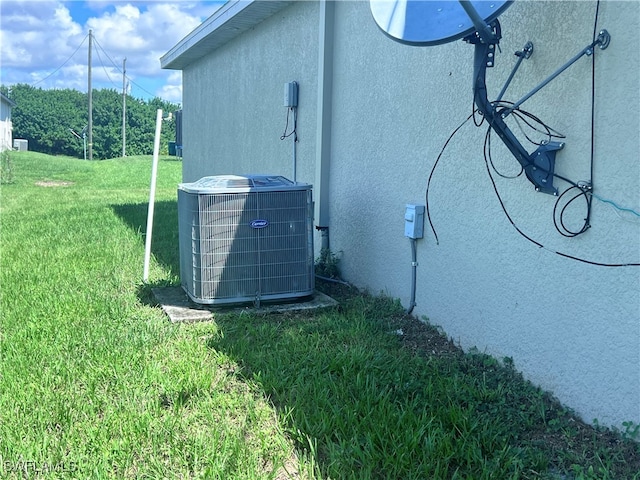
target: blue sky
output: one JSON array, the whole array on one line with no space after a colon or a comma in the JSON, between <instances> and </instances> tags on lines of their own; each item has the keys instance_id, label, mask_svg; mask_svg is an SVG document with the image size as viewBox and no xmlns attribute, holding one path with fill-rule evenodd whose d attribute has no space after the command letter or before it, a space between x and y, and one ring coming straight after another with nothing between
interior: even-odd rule
<instances>
[{"instance_id":1,"label":"blue sky","mask_svg":"<svg viewBox=\"0 0 640 480\"><path fill-rule=\"evenodd\" d=\"M95 41L92 56L92 88L109 88L122 91L122 62L125 57L128 91L133 97L147 99L155 96L180 104L182 93L181 71L161 70L159 58L220 7L223 1L172 0L120 1L88 0L82 1L43 0L1 0L0 5L0 82L6 86L23 83L43 88L68 88L87 91L88 34L91 29Z\"/></svg>"}]
</instances>

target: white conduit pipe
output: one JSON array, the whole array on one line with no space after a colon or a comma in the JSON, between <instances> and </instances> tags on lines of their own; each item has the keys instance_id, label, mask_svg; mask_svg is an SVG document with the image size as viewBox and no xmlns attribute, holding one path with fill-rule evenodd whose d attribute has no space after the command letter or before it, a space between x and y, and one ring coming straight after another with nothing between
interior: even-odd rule
<instances>
[{"instance_id":1,"label":"white conduit pipe","mask_svg":"<svg viewBox=\"0 0 640 480\"><path fill-rule=\"evenodd\" d=\"M153 223L157 172L159 153L160 139L162 120L162 109L157 109L156 126L154 144L152 168L150 190L145 245L144 265L143 274L143 281L147 283L149 275L149 265L150 261Z\"/></svg>"}]
</instances>

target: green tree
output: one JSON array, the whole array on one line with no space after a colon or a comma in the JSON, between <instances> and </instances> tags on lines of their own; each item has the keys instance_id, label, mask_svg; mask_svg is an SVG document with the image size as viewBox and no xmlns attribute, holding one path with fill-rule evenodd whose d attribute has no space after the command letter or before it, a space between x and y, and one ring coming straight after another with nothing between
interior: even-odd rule
<instances>
[{"instance_id":1,"label":"green tree","mask_svg":"<svg viewBox=\"0 0 640 480\"><path fill-rule=\"evenodd\" d=\"M73 90L44 90L27 85L16 85L11 89L10 97L16 104L12 111L13 134L14 138L23 138L28 140L30 150L51 154L60 154L76 156L82 153L82 143L72 134L70 130L82 129L83 117L82 105L87 103L83 100L83 93Z\"/></svg>"},{"instance_id":2,"label":"green tree","mask_svg":"<svg viewBox=\"0 0 640 480\"><path fill-rule=\"evenodd\" d=\"M83 157L83 140L72 133L80 134L88 122L88 99L85 93L70 89L56 90L46 90L23 84L17 84L9 88L4 86L0 87L2 92L16 102L12 114L14 138L23 138L29 140L29 149L47 154ZM93 155L96 160L119 157L122 153L122 95L113 89L93 90ZM166 114L179 109L178 105L157 98L147 101L127 96L126 125L126 155L152 154L155 131L156 110L160 107ZM167 153L169 141L175 139L175 122L163 122L161 138L161 153Z\"/></svg>"}]
</instances>

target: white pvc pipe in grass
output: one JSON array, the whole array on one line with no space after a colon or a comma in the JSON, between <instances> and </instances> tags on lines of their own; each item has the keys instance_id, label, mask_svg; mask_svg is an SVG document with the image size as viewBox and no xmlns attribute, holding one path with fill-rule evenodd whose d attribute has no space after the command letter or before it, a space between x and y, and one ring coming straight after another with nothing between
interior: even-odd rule
<instances>
[{"instance_id":1,"label":"white pvc pipe in grass","mask_svg":"<svg viewBox=\"0 0 640 480\"><path fill-rule=\"evenodd\" d=\"M143 273L143 280L146 284L148 280L151 249L155 196L157 171L159 152L162 117L162 109L157 109L156 126L154 144L152 167L150 190L147 222L145 244L144 268Z\"/></svg>"}]
</instances>

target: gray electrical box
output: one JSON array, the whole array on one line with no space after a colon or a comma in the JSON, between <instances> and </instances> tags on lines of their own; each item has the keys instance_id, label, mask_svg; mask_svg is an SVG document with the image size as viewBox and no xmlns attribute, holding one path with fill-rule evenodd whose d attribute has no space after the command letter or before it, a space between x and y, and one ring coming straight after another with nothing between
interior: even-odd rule
<instances>
[{"instance_id":1,"label":"gray electrical box","mask_svg":"<svg viewBox=\"0 0 640 480\"><path fill-rule=\"evenodd\" d=\"M404 217L405 221L405 236L414 239L423 238L424 222L425 206L421 205L407 204Z\"/></svg>"},{"instance_id":2,"label":"gray electrical box","mask_svg":"<svg viewBox=\"0 0 640 480\"><path fill-rule=\"evenodd\" d=\"M290 82L284 84L284 106L289 108L293 107L297 107L298 103L298 86L297 82Z\"/></svg>"}]
</instances>

